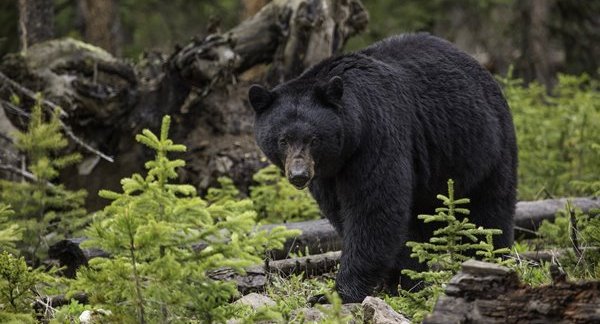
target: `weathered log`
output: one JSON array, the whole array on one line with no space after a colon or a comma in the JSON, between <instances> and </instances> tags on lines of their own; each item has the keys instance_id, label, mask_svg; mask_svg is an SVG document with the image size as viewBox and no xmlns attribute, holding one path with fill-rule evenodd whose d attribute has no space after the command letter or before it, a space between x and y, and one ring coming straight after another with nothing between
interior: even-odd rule
<instances>
[{"instance_id":1,"label":"weathered log","mask_svg":"<svg viewBox=\"0 0 600 324\"><path fill-rule=\"evenodd\" d=\"M266 263L265 267L268 272L277 274L285 277L290 275L303 273L308 276L317 276L326 273L333 272L339 263L341 255L341 251L333 251L320 254L302 257L279 260L271 261Z\"/></svg>"},{"instance_id":2,"label":"weathered log","mask_svg":"<svg viewBox=\"0 0 600 324\"><path fill-rule=\"evenodd\" d=\"M342 244L339 236L327 219L322 219L318 220L280 224L285 226L289 229L296 229L301 231L301 235L287 240L282 250L270 251L269 256L275 260L287 258L291 254L305 254L307 253L311 255L324 253L330 251L336 251L341 249ZM263 228L268 229L279 225L268 225Z\"/></svg>"},{"instance_id":3,"label":"weathered log","mask_svg":"<svg viewBox=\"0 0 600 324\"><path fill-rule=\"evenodd\" d=\"M171 137L175 142L185 144L189 150L181 156L188 164L180 173L181 180L196 185L203 193L210 185L216 185L218 176L229 176L244 192L252 181L252 175L267 163L254 141L252 122L253 112L247 101L247 88L251 82L261 81L274 83L292 78L308 67L340 51L348 38L366 28L367 14L359 0L273 0L256 14L225 33L200 36L168 56L149 55L135 66L114 57L102 49L70 39L62 39L39 43L30 47L26 55L10 54L0 62L0 72L34 92L42 92L46 101L62 107L68 115L63 121L83 142L115 159L114 163L98 159L95 154L85 153L82 165L64 171L60 181L72 188L85 188L92 194L102 189L118 190L120 179L142 170L143 164L149 157L146 150L134 142L134 136L144 128L158 129L162 115L171 114L173 122ZM0 98L7 102L13 92L13 85L0 81ZM27 121L25 117L17 115L6 109L7 117L18 127L23 127ZM88 207L95 210L107 203L93 194L88 195ZM257 65L263 66L262 73L243 74ZM22 97L23 107L31 107L31 100Z\"/></svg>"},{"instance_id":4,"label":"weathered log","mask_svg":"<svg viewBox=\"0 0 600 324\"><path fill-rule=\"evenodd\" d=\"M558 210L564 210L568 199L571 201L574 208L578 208L582 210L582 212L587 213L591 210L600 208L600 200L598 197L590 198L582 197L580 198L569 198L551 199L535 201L528 201L518 202L515 215L516 234L526 234L530 231L534 231L538 229L541 224L544 220L553 220Z\"/></svg>"},{"instance_id":5,"label":"weathered log","mask_svg":"<svg viewBox=\"0 0 600 324\"><path fill-rule=\"evenodd\" d=\"M446 289L446 296L440 297L435 306L432 314L425 319L423 323L433 324L442 323L600 323L600 281L570 282L564 280L564 276L557 276L554 284L537 287L531 287L521 283L516 273L508 268L488 263L473 260L469 260L462 264L462 271L452 278Z\"/></svg>"},{"instance_id":6,"label":"weathered log","mask_svg":"<svg viewBox=\"0 0 600 324\"><path fill-rule=\"evenodd\" d=\"M311 254L317 254L335 250L341 249L341 242L338 235L328 221L322 220L283 224L288 228L302 230L301 235L287 242L284 249L279 251L273 251L273 259L279 259L284 258L290 253L303 253L307 251ZM529 236L538 229L543 220L553 220L556 214L559 210L564 209L567 198L535 201L523 201L517 203L515 217L515 236L518 237L522 235ZM585 214L593 209L600 208L600 199L594 198L570 198L572 205L576 208L580 208Z\"/></svg>"},{"instance_id":7,"label":"weathered log","mask_svg":"<svg viewBox=\"0 0 600 324\"><path fill-rule=\"evenodd\" d=\"M286 259L290 254L307 253L312 256L327 252L341 250L341 239L326 219L299 222L276 225L267 225L260 228L268 230L276 226L285 226L289 229L297 229L303 231L300 235L287 241L283 249L269 252L269 257L275 260ZM516 222L518 227L514 231L518 234L524 232L519 227L531 231L535 231L543 219L550 220L554 219L556 212L564 207L567 199L557 199L526 202L517 203ZM104 251L97 250L91 251L78 247L85 238L75 238L58 242L50 248L51 257L60 260L62 266L67 266L67 274L74 274L76 269L79 265L86 264L89 258L99 256L107 256ZM571 198L573 207L581 208L583 212L588 212L594 208L600 208L600 200L592 198ZM539 260L544 260L550 256L540 254ZM523 255L527 257L536 258L532 255ZM199 243L199 247L204 246Z\"/></svg>"}]
</instances>

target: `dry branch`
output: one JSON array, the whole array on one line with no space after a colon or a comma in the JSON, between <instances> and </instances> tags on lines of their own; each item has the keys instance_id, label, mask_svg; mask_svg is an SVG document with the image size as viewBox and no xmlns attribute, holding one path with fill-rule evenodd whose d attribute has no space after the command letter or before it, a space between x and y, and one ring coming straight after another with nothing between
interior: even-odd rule
<instances>
[{"instance_id":1,"label":"dry branch","mask_svg":"<svg viewBox=\"0 0 600 324\"><path fill-rule=\"evenodd\" d=\"M266 263L265 267L268 272L278 274L282 276L286 276L303 273L308 276L317 276L326 273L333 272L339 263L341 255L341 251L333 251L320 254L302 257L279 260L271 261Z\"/></svg>"},{"instance_id":2,"label":"dry branch","mask_svg":"<svg viewBox=\"0 0 600 324\"><path fill-rule=\"evenodd\" d=\"M32 182L38 181L37 180L37 178L31 173L25 170L20 169L15 167L11 165L0 164L0 170L5 170L20 176ZM50 183L48 183L48 185L53 185Z\"/></svg>"},{"instance_id":3,"label":"dry branch","mask_svg":"<svg viewBox=\"0 0 600 324\"><path fill-rule=\"evenodd\" d=\"M0 72L0 82L7 84L30 98L30 99L37 100L37 96L34 92L18 83L7 77L4 73ZM50 101L45 99L41 99L42 104L46 105L52 109L51 112L58 111L61 117L68 117L68 114L59 106Z\"/></svg>"},{"instance_id":4,"label":"dry branch","mask_svg":"<svg viewBox=\"0 0 600 324\"><path fill-rule=\"evenodd\" d=\"M113 162L113 158L101 152L85 142L77 136L74 133L69 126L59 119L60 125L68 137L87 151L92 153L104 159L109 162ZM18 90L29 97L34 100L38 100L36 94L32 91L7 77L4 73L0 72L0 82L5 83ZM61 107L46 99L41 99L41 103L52 108L51 112L55 111L59 112L60 117L68 117L68 115ZM4 100L2 100L3 105L7 105L9 109L15 111L22 116L29 118L29 114L21 109L11 104Z\"/></svg>"}]
</instances>

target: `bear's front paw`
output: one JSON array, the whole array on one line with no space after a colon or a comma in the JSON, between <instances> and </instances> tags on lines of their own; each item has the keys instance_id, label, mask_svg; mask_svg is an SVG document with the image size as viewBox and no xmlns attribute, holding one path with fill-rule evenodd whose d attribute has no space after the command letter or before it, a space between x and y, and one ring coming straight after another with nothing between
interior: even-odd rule
<instances>
[{"instance_id":1,"label":"bear's front paw","mask_svg":"<svg viewBox=\"0 0 600 324\"><path fill-rule=\"evenodd\" d=\"M309 298L308 301L312 308L315 304L328 304L330 303L326 295L324 294L319 294Z\"/></svg>"}]
</instances>

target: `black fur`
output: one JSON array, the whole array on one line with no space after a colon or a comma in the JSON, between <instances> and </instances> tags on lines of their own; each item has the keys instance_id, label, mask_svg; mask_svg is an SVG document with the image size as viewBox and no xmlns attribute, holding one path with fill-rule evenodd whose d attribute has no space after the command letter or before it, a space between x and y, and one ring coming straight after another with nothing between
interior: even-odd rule
<instances>
[{"instance_id":1,"label":"black fur","mask_svg":"<svg viewBox=\"0 0 600 324\"><path fill-rule=\"evenodd\" d=\"M405 268L420 269L421 265L411 258L405 244L407 240L422 241L428 239L432 230L415 217L419 214L431 214L441 203L435 198L437 193L445 193L447 179L454 178L456 197L470 197L471 222L485 227L501 229L504 234L495 240L496 247L509 247L513 242L513 217L516 199L517 150L512 119L506 102L494 78L472 58L446 41L427 34L411 34L386 39L360 51L328 59L309 69L299 77L268 91L254 89L251 102L257 109L255 129L258 144L272 162L282 168L285 162L285 150L281 148L280 139L306 146L314 160L315 175L309 187L322 211L343 238L343 253L336 283L338 291L345 302L359 302L383 282L392 287L397 286L400 270ZM412 288L403 279L402 288Z\"/></svg>"}]
</instances>

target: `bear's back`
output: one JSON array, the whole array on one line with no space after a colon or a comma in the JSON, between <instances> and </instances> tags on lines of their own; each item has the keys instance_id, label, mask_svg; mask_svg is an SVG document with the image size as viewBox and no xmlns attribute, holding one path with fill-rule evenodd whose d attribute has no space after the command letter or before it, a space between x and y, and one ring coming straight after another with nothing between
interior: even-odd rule
<instances>
[{"instance_id":1,"label":"bear's back","mask_svg":"<svg viewBox=\"0 0 600 324\"><path fill-rule=\"evenodd\" d=\"M435 64L437 70L446 68L451 69L456 68L469 70L471 72L486 73L479 63L473 58L459 49L453 44L445 40L427 33L415 33L389 37L357 52L382 62L390 66L406 71L421 72L430 70L431 66Z\"/></svg>"}]
</instances>

